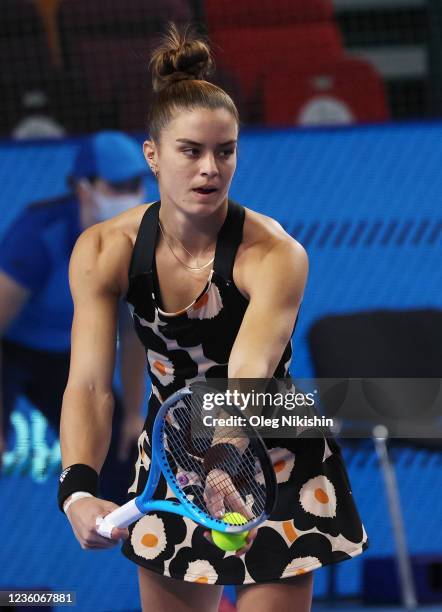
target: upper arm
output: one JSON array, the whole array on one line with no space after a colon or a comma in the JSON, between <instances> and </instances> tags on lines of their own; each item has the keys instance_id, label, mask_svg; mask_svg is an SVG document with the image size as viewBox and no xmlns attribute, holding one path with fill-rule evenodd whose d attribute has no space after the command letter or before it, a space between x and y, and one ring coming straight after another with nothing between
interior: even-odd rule
<instances>
[{"instance_id":1,"label":"upper arm","mask_svg":"<svg viewBox=\"0 0 442 612\"><path fill-rule=\"evenodd\" d=\"M115 360L118 311L118 303L121 291L119 285L121 246L118 241L107 247L96 228L92 228L81 235L71 256L69 277L74 306L71 345L71 361L68 388L80 387L91 392L111 392Z\"/></svg>"},{"instance_id":2,"label":"upper arm","mask_svg":"<svg viewBox=\"0 0 442 612\"><path fill-rule=\"evenodd\" d=\"M229 376L235 376L235 372L246 369L250 378L266 378L272 376L290 339L304 292L308 271L308 257L303 247L293 239L287 238L275 241L262 258L250 267L246 276L247 290L250 300L230 356L229 365Z\"/></svg>"},{"instance_id":3,"label":"upper arm","mask_svg":"<svg viewBox=\"0 0 442 612\"><path fill-rule=\"evenodd\" d=\"M17 282L7 274L0 270L0 335L2 335L5 330L12 321L16 317L30 295L30 291L28 289Z\"/></svg>"}]
</instances>

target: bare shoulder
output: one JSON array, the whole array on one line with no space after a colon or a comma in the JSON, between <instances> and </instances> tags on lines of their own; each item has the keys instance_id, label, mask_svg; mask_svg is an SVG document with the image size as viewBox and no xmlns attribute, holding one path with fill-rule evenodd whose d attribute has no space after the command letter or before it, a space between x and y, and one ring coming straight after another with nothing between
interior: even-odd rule
<instances>
[{"instance_id":1,"label":"bare shoulder","mask_svg":"<svg viewBox=\"0 0 442 612\"><path fill-rule=\"evenodd\" d=\"M241 245L241 253L245 258L257 261L261 260L267 255L271 253L274 257L288 258L287 265L291 261L303 265L308 265L308 256L303 246L289 234L284 229L279 222L270 217L246 208L243 235L243 241Z\"/></svg>"},{"instance_id":2,"label":"bare shoulder","mask_svg":"<svg viewBox=\"0 0 442 612\"><path fill-rule=\"evenodd\" d=\"M72 254L70 266L70 279L74 290L79 285L90 288L97 292L102 292L117 295L123 295L127 292L128 284L128 272L134 245L142 217L150 205L145 204L133 208L109 220L95 225L85 230L78 239Z\"/></svg>"},{"instance_id":3,"label":"bare shoulder","mask_svg":"<svg viewBox=\"0 0 442 612\"><path fill-rule=\"evenodd\" d=\"M285 231L283 227L274 219L246 208L243 235L243 240L236 256L233 274L235 283L240 292L249 300L258 291L262 293L263 284L268 289L272 286L274 291L281 292L287 291L291 294L302 294L308 274L308 256L303 246Z\"/></svg>"}]
</instances>

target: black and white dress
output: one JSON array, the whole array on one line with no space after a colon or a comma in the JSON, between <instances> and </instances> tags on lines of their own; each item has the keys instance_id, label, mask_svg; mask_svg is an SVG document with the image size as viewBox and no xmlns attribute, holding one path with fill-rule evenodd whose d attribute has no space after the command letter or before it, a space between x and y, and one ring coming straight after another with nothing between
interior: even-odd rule
<instances>
[{"instance_id":1,"label":"black and white dress","mask_svg":"<svg viewBox=\"0 0 442 612\"><path fill-rule=\"evenodd\" d=\"M313 570L328 564L342 561L360 554L368 547L367 537L352 496L351 487L338 445L329 437L306 438L301 436L294 439L265 439L273 461L278 483L278 501L270 520L259 526L257 536L250 550L240 558L232 552L224 552L206 540L203 535L205 529L189 519L169 513L153 511L130 527L130 538L123 544L122 552L137 564L166 576L193 582L212 584L249 584L283 579ZM138 442L139 455L135 465L134 480L128 492L134 496L143 490L149 473L151 432L156 413L162 401L177 390L198 379L226 378L229 356L248 304L233 282L232 273L236 252L242 240L244 207L229 201L228 213L218 236L213 268L205 288L190 306L175 314L162 311L155 264L155 248L157 241L160 201L148 208L141 222L130 267L130 280L127 301L132 313L136 331L146 349L152 388L145 425ZM282 378L288 375L292 351L289 342L274 373L275 377ZM159 499L176 499L162 476L154 498Z\"/></svg>"}]
</instances>

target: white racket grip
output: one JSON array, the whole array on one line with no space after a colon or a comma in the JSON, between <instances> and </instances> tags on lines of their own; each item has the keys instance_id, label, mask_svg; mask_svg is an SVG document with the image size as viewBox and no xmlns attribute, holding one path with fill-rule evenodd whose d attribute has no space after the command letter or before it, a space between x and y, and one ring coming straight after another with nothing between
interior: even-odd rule
<instances>
[{"instance_id":1,"label":"white racket grip","mask_svg":"<svg viewBox=\"0 0 442 612\"><path fill-rule=\"evenodd\" d=\"M135 499L133 499L104 517L98 516L96 520L97 532L101 535L107 538L111 538L111 533L114 528L125 528L132 523L143 516L145 514L139 510L135 503Z\"/></svg>"}]
</instances>

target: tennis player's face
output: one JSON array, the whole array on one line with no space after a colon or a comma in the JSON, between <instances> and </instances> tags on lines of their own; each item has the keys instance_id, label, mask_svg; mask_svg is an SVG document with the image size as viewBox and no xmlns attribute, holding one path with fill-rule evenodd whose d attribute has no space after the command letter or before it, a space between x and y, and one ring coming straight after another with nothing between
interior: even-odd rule
<instances>
[{"instance_id":1,"label":"tennis player's face","mask_svg":"<svg viewBox=\"0 0 442 612\"><path fill-rule=\"evenodd\" d=\"M235 119L230 112L224 109L196 109L191 111L179 111L176 116L161 132L159 146L154 146L154 158L159 176L159 184L161 199L170 202L188 214L209 214L225 202L236 165L236 149L238 134L238 127Z\"/></svg>"}]
</instances>

